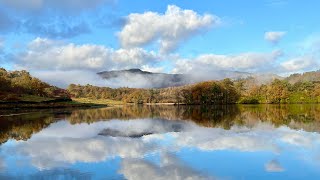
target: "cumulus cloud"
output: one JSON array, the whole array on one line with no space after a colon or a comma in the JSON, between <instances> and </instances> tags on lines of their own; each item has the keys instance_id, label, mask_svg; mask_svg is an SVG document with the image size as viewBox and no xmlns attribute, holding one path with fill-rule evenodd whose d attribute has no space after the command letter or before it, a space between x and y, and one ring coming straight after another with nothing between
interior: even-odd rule
<instances>
[{"instance_id":1,"label":"cumulus cloud","mask_svg":"<svg viewBox=\"0 0 320 180\"><path fill-rule=\"evenodd\" d=\"M15 58L17 64L28 69L57 70L91 70L96 71L113 69L131 67L139 67L149 62L157 59L156 53L148 52L140 48L130 49L122 49L114 50L114 49L99 45L86 44L82 45L78 45L71 43L65 43L48 39L37 38L30 43L29 44L27 50L17 55Z\"/></svg>"},{"instance_id":2,"label":"cumulus cloud","mask_svg":"<svg viewBox=\"0 0 320 180\"><path fill-rule=\"evenodd\" d=\"M94 84L89 81L96 78L95 74L100 71L105 70L133 68L139 68L148 64L156 63L159 58L157 54L153 52L149 52L140 48L126 49L119 49L115 50L104 46L88 44L78 45L61 41L56 41L48 39L38 38L29 43L26 50L15 55L14 56L14 62L17 68L31 70L33 74L39 75L40 78L52 78L52 80L61 81L63 83L82 82L81 84L87 83ZM70 77L70 79L62 78L56 78L65 76ZM80 75L82 71L84 75ZM97 84L101 85L101 81Z\"/></svg>"},{"instance_id":3,"label":"cumulus cloud","mask_svg":"<svg viewBox=\"0 0 320 180\"><path fill-rule=\"evenodd\" d=\"M272 160L265 165L265 170L268 172L283 172L284 170L284 169L278 161L274 159L275 160Z\"/></svg>"},{"instance_id":4,"label":"cumulus cloud","mask_svg":"<svg viewBox=\"0 0 320 180\"><path fill-rule=\"evenodd\" d=\"M285 36L287 32L283 31L269 31L267 32L266 32L264 36L265 40L274 44L276 44Z\"/></svg>"},{"instance_id":5,"label":"cumulus cloud","mask_svg":"<svg viewBox=\"0 0 320 180\"><path fill-rule=\"evenodd\" d=\"M177 48L179 44L183 41L200 32L204 29L206 29L212 26L216 26L220 24L220 19L216 16L208 14L200 15L198 13L191 10L184 10L174 5L169 5L166 12L164 14L160 14L155 12L147 12L140 14L137 13L131 14L127 17L127 21L125 25L122 30L118 34L122 47L128 48L145 45L154 42L158 42L160 47L160 52L170 52Z\"/></svg>"},{"instance_id":6,"label":"cumulus cloud","mask_svg":"<svg viewBox=\"0 0 320 180\"><path fill-rule=\"evenodd\" d=\"M281 71L287 73L295 73L300 72L317 70L319 69L320 47L320 36L317 34L313 34L304 39L303 41L296 44L296 54L286 59L279 64L280 68Z\"/></svg>"},{"instance_id":7,"label":"cumulus cloud","mask_svg":"<svg viewBox=\"0 0 320 180\"><path fill-rule=\"evenodd\" d=\"M221 75L221 70L228 71L239 71L254 72L258 72L269 71L271 67L275 66L276 60L282 55L282 51L277 50L270 53L246 53L235 55L227 55L207 54L201 55L193 59L182 59L177 61L174 69L173 70L174 73L187 73L192 74L195 72L200 79L207 78L213 78ZM227 76L231 74L226 74Z\"/></svg>"}]
</instances>

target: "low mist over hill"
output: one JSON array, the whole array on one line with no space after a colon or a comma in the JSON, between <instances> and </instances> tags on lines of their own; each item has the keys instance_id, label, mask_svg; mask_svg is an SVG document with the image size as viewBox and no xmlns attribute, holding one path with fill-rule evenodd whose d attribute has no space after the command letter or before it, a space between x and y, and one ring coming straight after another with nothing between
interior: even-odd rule
<instances>
[{"instance_id":1,"label":"low mist over hill","mask_svg":"<svg viewBox=\"0 0 320 180\"><path fill-rule=\"evenodd\" d=\"M316 71L306 72L305 73L299 74L297 73L293 74L286 78L287 81L292 84L299 82L319 82L320 80L320 70Z\"/></svg>"},{"instance_id":2,"label":"low mist over hill","mask_svg":"<svg viewBox=\"0 0 320 180\"><path fill-rule=\"evenodd\" d=\"M176 74L158 73L154 73L146 71L143 71L139 69L127 69L129 70L106 71L96 73L101 77L106 80L106 85L113 87L123 87L146 88L161 88L179 86L195 83L203 81L214 80L220 80L225 78L236 79L242 78L246 78L253 75L250 73L241 72L233 71L218 71L214 74L207 76L200 75L201 73L196 72L192 74Z\"/></svg>"},{"instance_id":3,"label":"low mist over hill","mask_svg":"<svg viewBox=\"0 0 320 180\"><path fill-rule=\"evenodd\" d=\"M126 84L126 86L131 87L137 87L158 88L174 86L178 86L187 84L192 83L194 82L191 77L190 75L178 74L153 73L151 72L143 71L139 69L128 69L130 70L108 71L100 72L97 74L108 81L106 82L111 82L114 84Z\"/></svg>"}]
</instances>

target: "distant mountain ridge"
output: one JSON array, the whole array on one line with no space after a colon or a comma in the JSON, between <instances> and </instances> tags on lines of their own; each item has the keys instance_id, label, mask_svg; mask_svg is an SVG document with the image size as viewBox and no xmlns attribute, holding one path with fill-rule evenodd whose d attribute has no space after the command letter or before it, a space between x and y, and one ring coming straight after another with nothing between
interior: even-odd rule
<instances>
[{"instance_id":1,"label":"distant mountain ridge","mask_svg":"<svg viewBox=\"0 0 320 180\"><path fill-rule=\"evenodd\" d=\"M198 82L210 80L217 80L225 78L235 79L239 79L254 78L258 84L262 84L267 83L275 79L285 80L292 84L299 82L320 82L320 70L301 73L294 73L287 77L283 77L276 74L268 73L256 73L258 74L253 73L234 71L216 71L216 76L212 76L208 75L208 77L197 77L195 72L195 75L187 74L178 74L156 73L150 72L139 69L126 69L128 70L123 70L105 71L97 73L98 75L107 80L119 78L130 79L135 76L139 76L140 78L144 78L152 83L159 83L160 80L162 80L158 87L163 87L178 86Z\"/></svg>"},{"instance_id":2,"label":"distant mountain ridge","mask_svg":"<svg viewBox=\"0 0 320 180\"><path fill-rule=\"evenodd\" d=\"M129 81L133 82L136 81L142 82L140 81L147 82L151 86L155 88L159 88L175 86L179 86L191 83L193 83L190 75L182 74L174 74L158 73L154 73L146 71L142 71L141 69L128 69L128 70L106 71L101 72L97 73L98 75L104 79L109 80L113 80L115 79L122 82L125 81Z\"/></svg>"},{"instance_id":3,"label":"distant mountain ridge","mask_svg":"<svg viewBox=\"0 0 320 180\"><path fill-rule=\"evenodd\" d=\"M104 71L97 73L100 77L107 80L107 82L111 82L114 84L124 84L129 87L134 87L139 88L137 87L150 88L160 88L180 86L199 82L203 81L214 80L220 80L225 78L236 79L240 78L244 78L254 75L246 72L230 71L216 71L209 74L203 75L203 73L183 74L178 74L156 73L150 72L139 69L125 69L127 70L122 70Z\"/></svg>"}]
</instances>

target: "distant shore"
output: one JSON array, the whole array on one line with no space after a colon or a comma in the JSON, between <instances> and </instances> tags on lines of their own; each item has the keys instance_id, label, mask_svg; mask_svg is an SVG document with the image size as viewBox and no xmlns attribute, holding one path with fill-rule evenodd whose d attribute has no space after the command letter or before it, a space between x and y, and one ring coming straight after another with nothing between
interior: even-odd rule
<instances>
[{"instance_id":1,"label":"distant shore","mask_svg":"<svg viewBox=\"0 0 320 180\"><path fill-rule=\"evenodd\" d=\"M54 102L50 101L46 102L6 102L0 102L0 109L42 109L61 108L82 108L101 107L106 107L109 105L103 104L87 103L83 103L74 101L70 100L72 101L60 101Z\"/></svg>"}]
</instances>

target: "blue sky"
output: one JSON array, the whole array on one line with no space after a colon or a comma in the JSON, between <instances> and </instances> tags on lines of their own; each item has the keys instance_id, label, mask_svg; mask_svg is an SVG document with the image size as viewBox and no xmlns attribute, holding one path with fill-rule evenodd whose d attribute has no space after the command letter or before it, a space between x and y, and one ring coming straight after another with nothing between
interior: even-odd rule
<instances>
[{"instance_id":1,"label":"blue sky","mask_svg":"<svg viewBox=\"0 0 320 180\"><path fill-rule=\"evenodd\" d=\"M101 71L134 68L138 68L155 72L180 73L201 73L209 75L218 70L239 71L255 73L274 73L282 75L319 69L320 35L319 12L320 2L315 0L306 1L290 0L262 0L258 1L246 0L242 1L232 0L221 1L205 0L200 2L193 0L177 0L173 1L165 0L154 2L143 0L134 1L130 0L31 0L27 2L23 0L0 0L0 62L2 66L10 70L19 69L28 69L33 75L52 83L68 79L65 84L73 82L85 84L95 78L95 73Z\"/></svg>"}]
</instances>

